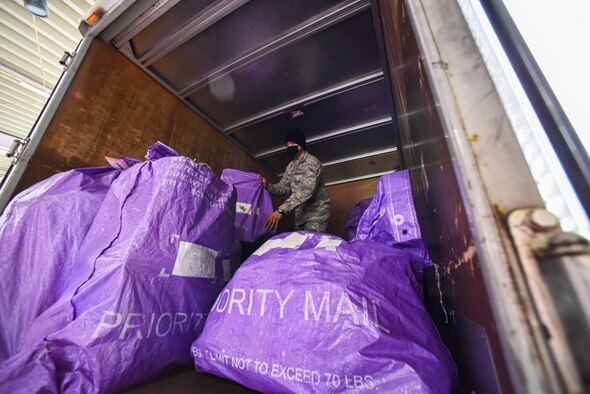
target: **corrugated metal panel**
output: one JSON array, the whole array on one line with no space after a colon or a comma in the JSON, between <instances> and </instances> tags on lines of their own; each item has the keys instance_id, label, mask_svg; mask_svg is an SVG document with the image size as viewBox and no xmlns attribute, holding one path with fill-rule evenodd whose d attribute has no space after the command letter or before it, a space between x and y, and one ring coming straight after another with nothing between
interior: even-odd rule
<instances>
[{"instance_id":1,"label":"corrugated metal panel","mask_svg":"<svg viewBox=\"0 0 590 394\"><path fill-rule=\"evenodd\" d=\"M49 0L49 18L41 18L34 16L24 9L22 0L1 0L0 5L0 132L19 138L25 138L29 133L40 113L50 93L55 86L63 70L59 62L65 50L72 53L82 37L77 28L81 16L94 4L96 0ZM0 158L0 180L9 166L11 161L2 154Z\"/></svg>"},{"instance_id":2,"label":"corrugated metal panel","mask_svg":"<svg viewBox=\"0 0 590 394\"><path fill-rule=\"evenodd\" d=\"M5 175L12 163L12 159L9 158L3 155L0 155L0 180Z\"/></svg>"}]
</instances>

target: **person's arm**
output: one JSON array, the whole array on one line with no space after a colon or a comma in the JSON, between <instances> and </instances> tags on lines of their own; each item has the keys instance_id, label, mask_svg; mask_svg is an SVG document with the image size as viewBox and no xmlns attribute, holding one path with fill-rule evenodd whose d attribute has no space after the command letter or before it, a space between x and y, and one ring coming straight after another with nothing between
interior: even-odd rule
<instances>
[{"instance_id":1,"label":"person's arm","mask_svg":"<svg viewBox=\"0 0 590 394\"><path fill-rule=\"evenodd\" d=\"M291 212L300 205L310 199L313 195L321 177L321 163L317 162L309 166L305 171L302 183L297 185L292 191L291 195L278 209L286 214Z\"/></svg>"},{"instance_id":2,"label":"person's arm","mask_svg":"<svg viewBox=\"0 0 590 394\"><path fill-rule=\"evenodd\" d=\"M292 174L292 165L288 165L283 176L277 184L271 184L267 182L265 178L261 177L262 184L270 193L276 196L281 196L286 195L291 193L291 189L290 185ZM275 231L277 229L278 225L284 214L284 212L275 209L267 219L265 223L265 228L271 231Z\"/></svg>"},{"instance_id":3,"label":"person's arm","mask_svg":"<svg viewBox=\"0 0 590 394\"><path fill-rule=\"evenodd\" d=\"M268 183L264 184L266 179L262 180L263 184L266 188L272 195L277 196L282 196L287 195L291 193L290 180L291 182L291 175L290 166L288 166L283 176L278 183L274 184Z\"/></svg>"}]
</instances>

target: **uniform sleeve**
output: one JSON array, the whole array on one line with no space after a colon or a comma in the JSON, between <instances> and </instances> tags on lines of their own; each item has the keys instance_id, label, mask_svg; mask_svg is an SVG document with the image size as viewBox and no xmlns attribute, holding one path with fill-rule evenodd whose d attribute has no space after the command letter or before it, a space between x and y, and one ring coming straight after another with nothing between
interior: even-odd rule
<instances>
[{"instance_id":1,"label":"uniform sleeve","mask_svg":"<svg viewBox=\"0 0 590 394\"><path fill-rule=\"evenodd\" d=\"M277 196L282 196L287 195L291 193L291 189L290 185L292 173L290 166L288 166L283 176L278 183L274 184L268 183L267 185L267 189L272 195Z\"/></svg>"},{"instance_id":2,"label":"uniform sleeve","mask_svg":"<svg viewBox=\"0 0 590 394\"><path fill-rule=\"evenodd\" d=\"M287 213L289 213L312 197L321 177L321 162L311 164L305 171L302 182L294 187L291 196L278 208Z\"/></svg>"}]
</instances>

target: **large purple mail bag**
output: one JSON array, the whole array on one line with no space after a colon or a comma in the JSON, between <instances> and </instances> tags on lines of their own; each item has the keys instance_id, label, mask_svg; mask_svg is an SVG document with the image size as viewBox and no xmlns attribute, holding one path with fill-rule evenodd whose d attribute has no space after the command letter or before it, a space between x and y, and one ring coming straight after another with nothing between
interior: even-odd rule
<instances>
[{"instance_id":1,"label":"large purple mail bag","mask_svg":"<svg viewBox=\"0 0 590 394\"><path fill-rule=\"evenodd\" d=\"M32 325L33 320L60 298L67 287L74 264L74 259L91 224L113 180L118 176L119 171L108 167L73 170L55 175L27 189L16 196L6 208L0 219L0 323L0 361L6 359L20 350L25 332Z\"/></svg>"},{"instance_id":2,"label":"large purple mail bag","mask_svg":"<svg viewBox=\"0 0 590 394\"><path fill-rule=\"evenodd\" d=\"M35 320L27 334L22 351L0 365L0 392L55 392L88 393L116 391L155 376L172 365L191 362L190 345L200 332L213 302L229 277L229 254L236 243L233 226L234 220L235 190L215 176L205 164L198 164L185 157L165 157L137 164L125 171L112 184L81 247L76 260L75 278L63 297Z\"/></svg>"},{"instance_id":3,"label":"large purple mail bag","mask_svg":"<svg viewBox=\"0 0 590 394\"><path fill-rule=\"evenodd\" d=\"M410 175L408 170L403 170L382 176L379 180L376 193L360 219L355 240L370 240L390 245L421 239L421 234L413 201Z\"/></svg>"},{"instance_id":4,"label":"large purple mail bag","mask_svg":"<svg viewBox=\"0 0 590 394\"><path fill-rule=\"evenodd\" d=\"M415 279L406 252L382 244L364 241L350 243L326 234L297 232L281 234L268 241L243 264L217 299L211 310L202 333L193 344L191 350L197 370L228 378L256 390L267 393L367 391L421 393L450 393L454 387L456 368L420 298L420 289Z\"/></svg>"},{"instance_id":5,"label":"large purple mail bag","mask_svg":"<svg viewBox=\"0 0 590 394\"><path fill-rule=\"evenodd\" d=\"M431 265L427 249L422 237L414 204L410 174L408 170L402 170L382 176L379 180L376 193L360 219L355 237L351 242L364 241L372 241L395 247L406 251L411 257L413 270L418 280L421 280L424 267Z\"/></svg>"},{"instance_id":6,"label":"large purple mail bag","mask_svg":"<svg viewBox=\"0 0 590 394\"><path fill-rule=\"evenodd\" d=\"M363 214L371 203L372 199L365 199L360 201L357 205L348 212L346 225L348 240L352 240L356 235L357 230L359 222Z\"/></svg>"},{"instance_id":7,"label":"large purple mail bag","mask_svg":"<svg viewBox=\"0 0 590 394\"><path fill-rule=\"evenodd\" d=\"M273 210L271 197L269 193L262 185L259 174L232 169L224 169L221 175L221 179L235 187L237 195L235 223L238 239L247 242L253 242L258 238L269 233L264 226L266 220Z\"/></svg>"}]
</instances>

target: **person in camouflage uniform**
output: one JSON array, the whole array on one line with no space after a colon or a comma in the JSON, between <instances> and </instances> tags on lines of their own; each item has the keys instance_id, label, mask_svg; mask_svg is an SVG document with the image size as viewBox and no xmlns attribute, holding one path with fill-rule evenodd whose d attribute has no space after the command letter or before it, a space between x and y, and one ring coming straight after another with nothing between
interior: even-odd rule
<instances>
[{"instance_id":1,"label":"person in camouflage uniform","mask_svg":"<svg viewBox=\"0 0 590 394\"><path fill-rule=\"evenodd\" d=\"M290 195L288 199L275 211L268 218L265 225L269 230L275 230L281 218L295 210L295 231L302 230L316 232L326 232L330 211L329 199L323 178L323 166L317 158L306 151L306 142L304 134L299 130L292 130L285 136L285 143L288 152L294 159L289 163L281 180L275 184L267 183L266 179L261 177L262 184L270 193L276 196Z\"/></svg>"}]
</instances>

